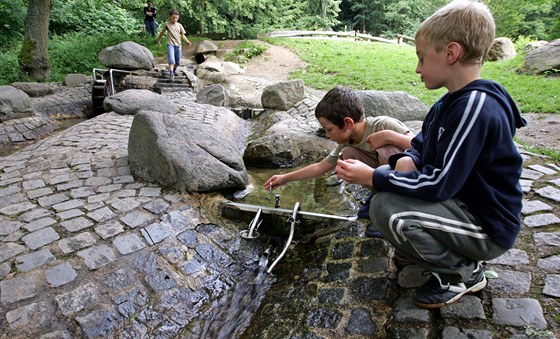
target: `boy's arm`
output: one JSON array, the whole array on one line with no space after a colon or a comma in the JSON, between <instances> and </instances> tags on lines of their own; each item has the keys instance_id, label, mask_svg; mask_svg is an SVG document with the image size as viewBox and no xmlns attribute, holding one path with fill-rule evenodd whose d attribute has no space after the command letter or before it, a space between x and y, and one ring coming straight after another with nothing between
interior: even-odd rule
<instances>
[{"instance_id":1,"label":"boy's arm","mask_svg":"<svg viewBox=\"0 0 560 339\"><path fill-rule=\"evenodd\" d=\"M411 141L415 136L409 131L403 134L392 130L387 129L373 133L366 137L366 141L370 146L373 150L378 149L387 145L392 145L397 146L402 149L407 149L411 148Z\"/></svg>"},{"instance_id":2,"label":"boy's arm","mask_svg":"<svg viewBox=\"0 0 560 339\"><path fill-rule=\"evenodd\" d=\"M188 39L185 34L181 34L182 39L189 45L187 46L191 46L192 44Z\"/></svg>"},{"instance_id":3,"label":"boy's arm","mask_svg":"<svg viewBox=\"0 0 560 339\"><path fill-rule=\"evenodd\" d=\"M330 164L325 158L321 162L315 163L294 171L281 175L275 175L268 179L263 186L268 190L272 186L273 189L286 184L289 182L313 178L318 177L322 175L335 168L335 165Z\"/></svg>"},{"instance_id":4,"label":"boy's arm","mask_svg":"<svg viewBox=\"0 0 560 339\"><path fill-rule=\"evenodd\" d=\"M161 47L161 39L167 28L167 25L164 25L163 29L160 32L157 39L158 47Z\"/></svg>"}]
</instances>

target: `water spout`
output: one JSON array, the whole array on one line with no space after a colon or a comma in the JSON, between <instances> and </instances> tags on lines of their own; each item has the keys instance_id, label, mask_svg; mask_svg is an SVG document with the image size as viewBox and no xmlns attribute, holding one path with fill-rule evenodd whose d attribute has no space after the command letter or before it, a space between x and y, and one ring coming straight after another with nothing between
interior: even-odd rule
<instances>
[{"instance_id":1,"label":"water spout","mask_svg":"<svg viewBox=\"0 0 560 339\"><path fill-rule=\"evenodd\" d=\"M287 251L292 241L295 229L295 224L298 223L297 219L297 213L299 212L300 208L300 203L296 202L293 209L292 214L288 219L288 222L291 222L290 232L286 243L281 253L280 254L271 265L266 272L270 274L275 265L281 260Z\"/></svg>"}]
</instances>

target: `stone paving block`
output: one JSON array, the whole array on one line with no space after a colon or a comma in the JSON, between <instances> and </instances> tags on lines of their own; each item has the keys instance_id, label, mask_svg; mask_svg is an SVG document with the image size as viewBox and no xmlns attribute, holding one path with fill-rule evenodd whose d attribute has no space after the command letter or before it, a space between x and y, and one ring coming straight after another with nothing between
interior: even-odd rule
<instances>
[{"instance_id":1,"label":"stone paving block","mask_svg":"<svg viewBox=\"0 0 560 339\"><path fill-rule=\"evenodd\" d=\"M395 321L400 322L419 322L424 323L430 321L430 315L429 310L420 308L415 305L412 301L411 295L398 298L394 305L394 314L393 314Z\"/></svg>"},{"instance_id":2,"label":"stone paving block","mask_svg":"<svg viewBox=\"0 0 560 339\"><path fill-rule=\"evenodd\" d=\"M89 227L93 225L93 222L83 217L80 217L66 221L61 222L61 225L67 230L71 232L76 232Z\"/></svg>"},{"instance_id":3,"label":"stone paving block","mask_svg":"<svg viewBox=\"0 0 560 339\"><path fill-rule=\"evenodd\" d=\"M59 248L64 252L62 253L68 254L81 249L94 245L96 242L96 240L90 232L84 232L72 237L66 238L59 241L58 244Z\"/></svg>"},{"instance_id":4,"label":"stone paving block","mask_svg":"<svg viewBox=\"0 0 560 339\"><path fill-rule=\"evenodd\" d=\"M547 327L547 323L544 317L542 308L538 300L527 298L520 298L516 299L508 298L495 298L492 300L493 318L494 322L501 325L507 325L523 327L530 325L532 325L540 329L544 329Z\"/></svg>"},{"instance_id":5,"label":"stone paving block","mask_svg":"<svg viewBox=\"0 0 560 339\"><path fill-rule=\"evenodd\" d=\"M89 204L101 202L104 202L110 199L110 193L101 193L103 194L99 194L92 196L88 197L87 201Z\"/></svg>"},{"instance_id":6,"label":"stone paving block","mask_svg":"<svg viewBox=\"0 0 560 339\"><path fill-rule=\"evenodd\" d=\"M529 292L531 284L532 277L530 272L508 271L510 270L492 269L498 274L498 278L494 279L488 279L488 289L499 292L512 293L525 293Z\"/></svg>"},{"instance_id":7,"label":"stone paving block","mask_svg":"<svg viewBox=\"0 0 560 339\"><path fill-rule=\"evenodd\" d=\"M531 192L532 186L534 182L535 181L530 180L520 179L519 181L521 186L522 192L525 194L527 194Z\"/></svg>"},{"instance_id":8,"label":"stone paving block","mask_svg":"<svg viewBox=\"0 0 560 339\"><path fill-rule=\"evenodd\" d=\"M482 329L473 329L465 328L449 327L449 326L444 328L440 339L467 339L471 338L482 339L490 339L494 338L493 333L490 331Z\"/></svg>"},{"instance_id":9,"label":"stone paving block","mask_svg":"<svg viewBox=\"0 0 560 339\"><path fill-rule=\"evenodd\" d=\"M45 277L50 287L58 287L66 284L74 280L77 276L76 272L68 261L64 263L60 264L49 269L45 270Z\"/></svg>"},{"instance_id":10,"label":"stone paving block","mask_svg":"<svg viewBox=\"0 0 560 339\"><path fill-rule=\"evenodd\" d=\"M48 218L44 218L38 219L23 226L27 231L32 232L39 230L42 228L56 224L56 220L52 218L46 217Z\"/></svg>"},{"instance_id":11,"label":"stone paving block","mask_svg":"<svg viewBox=\"0 0 560 339\"><path fill-rule=\"evenodd\" d=\"M123 320L117 313L112 311L96 310L84 316L75 317L77 321L86 337L91 338L97 338L108 337L112 332L119 324Z\"/></svg>"},{"instance_id":12,"label":"stone paving block","mask_svg":"<svg viewBox=\"0 0 560 339\"><path fill-rule=\"evenodd\" d=\"M88 217L95 220L95 221L100 222L106 221L113 218L117 217L117 215L111 211L112 210L108 207L103 207L101 208L93 211L87 214Z\"/></svg>"},{"instance_id":13,"label":"stone paving block","mask_svg":"<svg viewBox=\"0 0 560 339\"><path fill-rule=\"evenodd\" d=\"M0 301L4 304L11 303L22 300L34 297L37 293L37 290L35 280L30 276L20 276L14 278L0 281Z\"/></svg>"},{"instance_id":14,"label":"stone paving block","mask_svg":"<svg viewBox=\"0 0 560 339\"><path fill-rule=\"evenodd\" d=\"M557 173L555 170L548 167L536 164L528 166L528 168L540 172L546 175L553 175Z\"/></svg>"},{"instance_id":15,"label":"stone paving block","mask_svg":"<svg viewBox=\"0 0 560 339\"><path fill-rule=\"evenodd\" d=\"M164 200L162 199L155 199L155 200L145 205L144 208L154 214L158 215L164 212L171 205Z\"/></svg>"},{"instance_id":16,"label":"stone paving block","mask_svg":"<svg viewBox=\"0 0 560 339\"><path fill-rule=\"evenodd\" d=\"M72 339L72 338L71 334L67 331L58 330L56 331L50 332L42 335L38 338L41 339Z\"/></svg>"},{"instance_id":17,"label":"stone paving block","mask_svg":"<svg viewBox=\"0 0 560 339\"><path fill-rule=\"evenodd\" d=\"M37 208L23 214L19 216L18 215L18 220L20 220L27 223L37 219L49 216L53 214L53 212L42 208Z\"/></svg>"},{"instance_id":18,"label":"stone paving block","mask_svg":"<svg viewBox=\"0 0 560 339\"><path fill-rule=\"evenodd\" d=\"M105 185L97 187L96 190L99 193L107 193L117 191L121 189L122 185L123 184L108 184L110 185Z\"/></svg>"},{"instance_id":19,"label":"stone paving block","mask_svg":"<svg viewBox=\"0 0 560 339\"><path fill-rule=\"evenodd\" d=\"M137 199L133 198L126 198L124 199L119 199L114 202L111 203L111 206L121 212L127 212L134 209L139 206L140 206L141 203Z\"/></svg>"},{"instance_id":20,"label":"stone paving block","mask_svg":"<svg viewBox=\"0 0 560 339\"><path fill-rule=\"evenodd\" d=\"M539 200L534 200L530 201L524 200L523 203L522 211L520 212L524 215L527 215L535 212L550 211L552 210L552 206L549 205Z\"/></svg>"},{"instance_id":21,"label":"stone paving block","mask_svg":"<svg viewBox=\"0 0 560 339\"><path fill-rule=\"evenodd\" d=\"M113 183L116 184L133 183L134 181L134 179L132 175L120 175L113 178Z\"/></svg>"},{"instance_id":22,"label":"stone paving block","mask_svg":"<svg viewBox=\"0 0 560 339\"><path fill-rule=\"evenodd\" d=\"M101 208L105 206L106 205L102 202L96 202L98 203L88 204L82 207L88 211L93 211Z\"/></svg>"},{"instance_id":23,"label":"stone paving block","mask_svg":"<svg viewBox=\"0 0 560 339\"><path fill-rule=\"evenodd\" d=\"M34 199L45 196L53 194L53 190L49 187L44 187L46 188L41 188L27 191L26 193L29 199Z\"/></svg>"},{"instance_id":24,"label":"stone paving block","mask_svg":"<svg viewBox=\"0 0 560 339\"><path fill-rule=\"evenodd\" d=\"M159 187L144 187L140 189L139 196L148 197L157 197L161 195L161 188Z\"/></svg>"},{"instance_id":25,"label":"stone paving block","mask_svg":"<svg viewBox=\"0 0 560 339\"><path fill-rule=\"evenodd\" d=\"M142 234L148 243L150 245L154 245L162 241L166 238L171 235L170 231L166 227L159 223L154 223L140 230Z\"/></svg>"},{"instance_id":26,"label":"stone paving block","mask_svg":"<svg viewBox=\"0 0 560 339\"><path fill-rule=\"evenodd\" d=\"M351 311L348 323L345 330L347 333L356 335L373 336L377 331L375 324L372 320L372 314L367 310L362 308L358 308Z\"/></svg>"},{"instance_id":27,"label":"stone paving block","mask_svg":"<svg viewBox=\"0 0 560 339\"><path fill-rule=\"evenodd\" d=\"M118 167L117 170L117 175L120 176L124 176L129 175L131 174L129 166L124 166L122 167Z\"/></svg>"},{"instance_id":28,"label":"stone paving block","mask_svg":"<svg viewBox=\"0 0 560 339\"><path fill-rule=\"evenodd\" d=\"M537 248L541 249L544 247L560 247L560 232L543 232L539 233L534 233L534 238L535 244Z\"/></svg>"},{"instance_id":29,"label":"stone paving block","mask_svg":"<svg viewBox=\"0 0 560 339\"><path fill-rule=\"evenodd\" d=\"M23 181L22 186L25 191L41 188L45 187L46 186L44 181L42 180L44 179L35 179L31 180Z\"/></svg>"},{"instance_id":30,"label":"stone paving block","mask_svg":"<svg viewBox=\"0 0 560 339\"><path fill-rule=\"evenodd\" d=\"M556 214L550 213L541 213L543 214L538 214L534 215L526 216L523 221L524 224L529 227L540 227L560 223L560 218L555 215Z\"/></svg>"},{"instance_id":31,"label":"stone paving block","mask_svg":"<svg viewBox=\"0 0 560 339\"><path fill-rule=\"evenodd\" d=\"M121 189L120 191L116 192L115 191L114 197L121 198L135 197L136 195L136 190L130 189Z\"/></svg>"},{"instance_id":32,"label":"stone paving block","mask_svg":"<svg viewBox=\"0 0 560 339\"><path fill-rule=\"evenodd\" d=\"M72 210L68 210L58 213L57 212L57 217L61 219L62 220L66 220L75 218L81 216L83 216L85 213L79 209L70 209Z\"/></svg>"},{"instance_id":33,"label":"stone paving block","mask_svg":"<svg viewBox=\"0 0 560 339\"><path fill-rule=\"evenodd\" d=\"M60 192L63 191L69 190L70 189L79 188L83 186L83 184L82 180L79 180L80 178L73 180L56 186L56 190Z\"/></svg>"},{"instance_id":34,"label":"stone paving block","mask_svg":"<svg viewBox=\"0 0 560 339\"><path fill-rule=\"evenodd\" d=\"M94 229L97 234L103 239L107 239L116 235L120 233L124 232L124 228L122 224L119 222L115 220L116 221L111 221L104 224L98 226Z\"/></svg>"},{"instance_id":35,"label":"stone paving block","mask_svg":"<svg viewBox=\"0 0 560 339\"><path fill-rule=\"evenodd\" d=\"M69 174L61 174L50 178L49 183L51 185L55 185L66 182L69 182L71 179Z\"/></svg>"},{"instance_id":36,"label":"stone paving block","mask_svg":"<svg viewBox=\"0 0 560 339\"><path fill-rule=\"evenodd\" d=\"M143 211L137 210L133 210L135 211L131 212L124 216L120 218L121 221L128 226L132 228L136 228L136 227L146 223L154 219L155 217L154 215Z\"/></svg>"},{"instance_id":37,"label":"stone paving block","mask_svg":"<svg viewBox=\"0 0 560 339\"><path fill-rule=\"evenodd\" d=\"M70 198L69 197L62 193L52 195L44 196L38 199L38 204L42 207L49 207L56 204L66 201Z\"/></svg>"},{"instance_id":38,"label":"stone paving block","mask_svg":"<svg viewBox=\"0 0 560 339\"><path fill-rule=\"evenodd\" d=\"M51 243L59 239L60 237L56 231L51 227L46 227L34 232L24 236L21 239L30 249L34 250Z\"/></svg>"},{"instance_id":39,"label":"stone paving block","mask_svg":"<svg viewBox=\"0 0 560 339\"><path fill-rule=\"evenodd\" d=\"M181 211L175 210L160 217L160 220L167 225L168 223L175 231L180 232L186 229L194 229L196 222L196 217L190 218L186 217Z\"/></svg>"},{"instance_id":40,"label":"stone paving block","mask_svg":"<svg viewBox=\"0 0 560 339\"><path fill-rule=\"evenodd\" d=\"M77 253L78 256L84 259L84 263L90 270L94 270L107 264L108 264L116 259L115 255L113 251L109 246L104 244L88 248Z\"/></svg>"},{"instance_id":41,"label":"stone paving block","mask_svg":"<svg viewBox=\"0 0 560 339\"><path fill-rule=\"evenodd\" d=\"M16 185L12 185L5 188L0 188L0 198L2 198L13 195L13 194L18 193L21 191L21 188Z\"/></svg>"},{"instance_id":42,"label":"stone paving block","mask_svg":"<svg viewBox=\"0 0 560 339\"><path fill-rule=\"evenodd\" d=\"M542 293L549 296L557 298L560 298L560 274L550 274L546 276L545 281L545 285Z\"/></svg>"},{"instance_id":43,"label":"stone paving block","mask_svg":"<svg viewBox=\"0 0 560 339\"><path fill-rule=\"evenodd\" d=\"M560 255L554 255L549 257L540 259L537 262L537 266L542 269L548 272L553 272L555 273L560 271Z\"/></svg>"},{"instance_id":44,"label":"stone paving block","mask_svg":"<svg viewBox=\"0 0 560 339\"><path fill-rule=\"evenodd\" d=\"M22 222L14 220L10 220L9 218L0 217L0 236L8 235L19 230L24 224Z\"/></svg>"},{"instance_id":45,"label":"stone paving block","mask_svg":"<svg viewBox=\"0 0 560 339\"><path fill-rule=\"evenodd\" d=\"M537 180L543 176L544 174L541 172L540 172L526 168L523 168L521 176L521 178L526 179Z\"/></svg>"},{"instance_id":46,"label":"stone paving block","mask_svg":"<svg viewBox=\"0 0 560 339\"><path fill-rule=\"evenodd\" d=\"M24 252L26 250L25 246L10 242L7 243L0 246L0 262L2 262L19 254Z\"/></svg>"},{"instance_id":47,"label":"stone paving block","mask_svg":"<svg viewBox=\"0 0 560 339\"><path fill-rule=\"evenodd\" d=\"M161 291L173 288L177 285L176 281L173 279L172 275L169 271L165 270L158 270L153 273L146 275L146 281L154 291Z\"/></svg>"},{"instance_id":48,"label":"stone paving block","mask_svg":"<svg viewBox=\"0 0 560 339\"><path fill-rule=\"evenodd\" d=\"M1 199L0 200L0 208L4 208L11 205L15 205L19 203L28 202L29 202L29 199L22 193L16 193L16 194L5 197ZM2 216L1 213L0 216Z\"/></svg>"},{"instance_id":49,"label":"stone paving block","mask_svg":"<svg viewBox=\"0 0 560 339\"><path fill-rule=\"evenodd\" d=\"M100 186L107 185L112 183L112 181L110 178L102 177L92 177L85 180L85 185L88 186L92 186L95 188Z\"/></svg>"},{"instance_id":50,"label":"stone paving block","mask_svg":"<svg viewBox=\"0 0 560 339\"><path fill-rule=\"evenodd\" d=\"M66 201L56 204L51 207L57 212L61 212L81 207L84 205L84 201L77 199L74 199Z\"/></svg>"},{"instance_id":51,"label":"stone paving block","mask_svg":"<svg viewBox=\"0 0 560 339\"><path fill-rule=\"evenodd\" d=\"M55 314L54 309L47 301L41 301L43 302L34 303L17 308L6 313L6 319L10 328L15 331L22 331L30 335L37 330L55 322Z\"/></svg>"},{"instance_id":52,"label":"stone paving block","mask_svg":"<svg viewBox=\"0 0 560 339\"><path fill-rule=\"evenodd\" d=\"M76 199L78 198L82 198L90 196L97 194L94 192L92 187L78 187L80 188L75 188L71 190L70 195L71 197Z\"/></svg>"},{"instance_id":53,"label":"stone paving block","mask_svg":"<svg viewBox=\"0 0 560 339\"><path fill-rule=\"evenodd\" d=\"M19 203L7 206L1 209L0 208L0 213L5 215L8 216L16 215L23 212L30 210L38 206L28 201L24 201Z\"/></svg>"},{"instance_id":54,"label":"stone paving block","mask_svg":"<svg viewBox=\"0 0 560 339\"><path fill-rule=\"evenodd\" d=\"M19 270L24 272L29 271L47 264L55 260L55 258L52 254L49 249L45 249L38 251L16 257L16 268Z\"/></svg>"},{"instance_id":55,"label":"stone paving block","mask_svg":"<svg viewBox=\"0 0 560 339\"><path fill-rule=\"evenodd\" d=\"M536 191L537 194L545 198L547 198L553 200L557 202L560 202L560 189L550 186L546 186Z\"/></svg>"},{"instance_id":56,"label":"stone paving block","mask_svg":"<svg viewBox=\"0 0 560 339\"><path fill-rule=\"evenodd\" d=\"M113 240L113 244L121 254L125 255L128 254L133 253L147 246L145 244L137 234L133 233L128 233L123 235L118 236Z\"/></svg>"},{"instance_id":57,"label":"stone paving block","mask_svg":"<svg viewBox=\"0 0 560 339\"><path fill-rule=\"evenodd\" d=\"M510 249L502 255L497 258L487 261L488 264L498 264L512 266L516 266L525 264L529 264L528 254L524 251L516 249Z\"/></svg>"},{"instance_id":58,"label":"stone paving block","mask_svg":"<svg viewBox=\"0 0 560 339\"><path fill-rule=\"evenodd\" d=\"M478 297L470 295L466 295L456 302L441 308L441 314L444 319L486 319L483 306L481 301Z\"/></svg>"},{"instance_id":59,"label":"stone paving block","mask_svg":"<svg viewBox=\"0 0 560 339\"><path fill-rule=\"evenodd\" d=\"M0 264L0 281L4 279L10 272L11 271L11 267L9 263L3 262L5 263Z\"/></svg>"},{"instance_id":60,"label":"stone paving block","mask_svg":"<svg viewBox=\"0 0 560 339\"><path fill-rule=\"evenodd\" d=\"M395 338L418 339L429 339L429 331L425 328L403 328L392 326L389 329L390 338ZM458 337L454 339L459 339Z\"/></svg>"},{"instance_id":61,"label":"stone paving block","mask_svg":"<svg viewBox=\"0 0 560 339\"><path fill-rule=\"evenodd\" d=\"M70 316L84 309L93 308L94 303L98 297L98 290L96 286L92 283L87 283L67 293L64 293L56 296L55 299L61 312L66 316Z\"/></svg>"}]
</instances>

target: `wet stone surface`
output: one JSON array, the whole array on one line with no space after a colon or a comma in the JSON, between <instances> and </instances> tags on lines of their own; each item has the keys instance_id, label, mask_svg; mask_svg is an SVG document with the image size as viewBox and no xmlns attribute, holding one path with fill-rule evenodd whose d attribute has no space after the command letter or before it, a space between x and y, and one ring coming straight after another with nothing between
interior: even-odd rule
<instances>
[{"instance_id":1,"label":"wet stone surface","mask_svg":"<svg viewBox=\"0 0 560 339\"><path fill-rule=\"evenodd\" d=\"M423 269L414 265L396 266L392 247L384 240L364 237L368 221L345 222L301 223L292 246L270 275L256 282L256 267L263 252L270 247L272 261L279 254L286 239L282 233L270 236L263 232L257 240L239 238L239 233L248 223L224 218L218 206L223 197L217 194L197 195L184 194L135 179L128 167L127 146L132 117L108 113L77 125L0 159L0 338L31 337L37 338L160 337L208 338L222 330L231 337L285 338L370 338L374 337L429 338L526 338L531 330L538 329L541 337L552 338L560 332L557 316L560 308L560 208L560 169L548 159L524 152L525 161L523 174L525 198L523 210L524 226L514 248L498 258L485 263L486 269L495 272L486 289L438 311L420 309L410 301L415 288L424 283ZM213 121L211 108L206 112L194 109L192 93L166 93L192 121ZM317 98L308 98L287 113L300 120L300 128L314 133L318 127L312 113ZM353 194L352 187L340 185L325 189ZM231 308L221 313L216 311L232 302ZM227 324L238 324L234 330L227 329Z\"/></svg>"}]
</instances>

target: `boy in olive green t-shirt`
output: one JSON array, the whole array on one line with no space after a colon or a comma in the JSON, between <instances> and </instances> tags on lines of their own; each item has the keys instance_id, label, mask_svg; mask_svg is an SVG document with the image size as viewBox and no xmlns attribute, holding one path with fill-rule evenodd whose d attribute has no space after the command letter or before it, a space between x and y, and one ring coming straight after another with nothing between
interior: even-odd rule
<instances>
[{"instance_id":1,"label":"boy in olive green t-shirt","mask_svg":"<svg viewBox=\"0 0 560 339\"><path fill-rule=\"evenodd\" d=\"M164 27L159 34L157 41L160 48L161 46L161 39L164 33L167 32L167 51L169 70L169 76L172 82L174 80L175 72L180 63L182 56L181 43L181 39L185 41L189 46L193 44L187 39L185 30L182 24L178 23L179 17L179 13L176 9L169 10L169 21L165 23Z\"/></svg>"}]
</instances>

